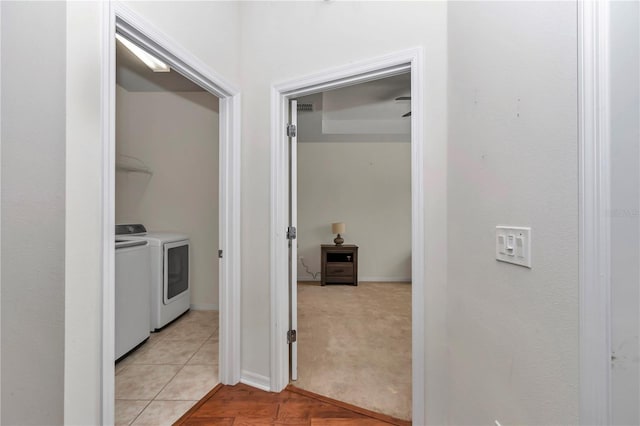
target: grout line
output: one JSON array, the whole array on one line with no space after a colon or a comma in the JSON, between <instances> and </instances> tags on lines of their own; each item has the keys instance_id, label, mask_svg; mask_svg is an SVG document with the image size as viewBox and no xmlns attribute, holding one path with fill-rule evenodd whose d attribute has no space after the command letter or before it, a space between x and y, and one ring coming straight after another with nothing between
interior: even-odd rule
<instances>
[{"instance_id":1,"label":"grout line","mask_svg":"<svg viewBox=\"0 0 640 426\"><path fill-rule=\"evenodd\" d=\"M187 361L185 362L184 366L186 366L191 359L195 356L195 354L199 352L207 341L208 341L213 334L215 334L215 330L210 336L206 338L203 342Z\"/></svg>"},{"instance_id":2,"label":"grout line","mask_svg":"<svg viewBox=\"0 0 640 426\"><path fill-rule=\"evenodd\" d=\"M167 386L184 368L186 364L186 363L180 366L180 367L176 372L163 386L153 398L152 400L155 401L158 396ZM170 365L179 365L181 364L160 364L157 366Z\"/></svg>"},{"instance_id":3,"label":"grout line","mask_svg":"<svg viewBox=\"0 0 640 426\"><path fill-rule=\"evenodd\" d=\"M128 425L132 425L135 422L151 403L154 400L151 400L147 402L147 403L143 408L134 418ZM143 400L142 400L140 401L145 401ZM115 404L114 405L115 407Z\"/></svg>"},{"instance_id":4,"label":"grout line","mask_svg":"<svg viewBox=\"0 0 640 426\"><path fill-rule=\"evenodd\" d=\"M209 336L208 335L193 353L184 363L180 364L136 364L132 363L124 367L120 372L121 373L131 365L153 365L159 368L169 365L176 365L181 367L176 372L162 387L155 395L129 424L132 425L144 412L152 402L157 401L194 401L189 399L185 400L158 400L157 398L167 386L184 368L188 363L216 333L219 333L219 325L214 328L214 329ZM152 347L161 342L167 337L161 335L156 338L154 343L149 346ZM157 333L160 334L169 330L163 330ZM145 399L140 399L137 401L148 401Z\"/></svg>"}]
</instances>

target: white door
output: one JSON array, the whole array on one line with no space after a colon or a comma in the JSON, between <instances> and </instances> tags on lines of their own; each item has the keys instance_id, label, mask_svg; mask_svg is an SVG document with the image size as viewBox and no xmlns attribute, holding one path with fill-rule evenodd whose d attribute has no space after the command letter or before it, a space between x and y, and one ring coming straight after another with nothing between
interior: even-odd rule
<instances>
[{"instance_id":1,"label":"white door","mask_svg":"<svg viewBox=\"0 0 640 426\"><path fill-rule=\"evenodd\" d=\"M289 107L289 124L287 132L289 137L289 177L290 181L289 228L289 262L290 268L289 273L290 311L290 340L290 380L297 380L297 344L296 340L297 324L297 243L296 239L297 219L297 100L291 100Z\"/></svg>"}]
</instances>

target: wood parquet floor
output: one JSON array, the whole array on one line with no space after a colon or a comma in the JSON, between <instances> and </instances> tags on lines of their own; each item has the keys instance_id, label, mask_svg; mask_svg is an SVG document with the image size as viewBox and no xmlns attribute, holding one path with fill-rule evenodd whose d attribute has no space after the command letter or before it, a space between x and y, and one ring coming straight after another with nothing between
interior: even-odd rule
<instances>
[{"instance_id":1,"label":"wood parquet floor","mask_svg":"<svg viewBox=\"0 0 640 426\"><path fill-rule=\"evenodd\" d=\"M218 385L181 418L173 426L193 426L216 425L234 426L245 425L355 426L380 426L387 425L408 426L412 423L373 412L290 386L280 393L267 392L242 384L232 386Z\"/></svg>"}]
</instances>

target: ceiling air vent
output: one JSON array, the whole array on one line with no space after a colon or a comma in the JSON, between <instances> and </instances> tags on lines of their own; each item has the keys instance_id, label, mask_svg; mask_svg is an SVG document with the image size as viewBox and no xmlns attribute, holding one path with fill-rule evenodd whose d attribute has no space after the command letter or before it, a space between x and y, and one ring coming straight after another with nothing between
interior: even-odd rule
<instances>
[{"instance_id":1,"label":"ceiling air vent","mask_svg":"<svg viewBox=\"0 0 640 426\"><path fill-rule=\"evenodd\" d=\"M302 111L307 112L313 111L313 104L309 103L298 103L297 106L297 111L300 112Z\"/></svg>"}]
</instances>

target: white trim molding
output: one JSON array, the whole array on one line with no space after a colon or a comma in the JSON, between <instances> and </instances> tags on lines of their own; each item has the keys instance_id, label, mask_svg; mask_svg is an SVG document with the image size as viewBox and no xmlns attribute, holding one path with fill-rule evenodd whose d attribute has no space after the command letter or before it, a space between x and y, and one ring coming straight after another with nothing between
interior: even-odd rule
<instances>
[{"instance_id":1,"label":"white trim molding","mask_svg":"<svg viewBox=\"0 0 640 426\"><path fill-rule=\"evenodd\" d=\"M424 297L425 244L424 227L424 161L423 154L424 100L423 85L424 73L422 48L414 48L337 68L330 69L275 85L271 89L271 249L270 280L271 294L271 341L270 391L281 391L289 383L289 355L286 335L289 319L288 260L288 242L285 236L288 217L288 152L285 126L289 99L306 95L339 88L409 72L411 73L412 146L411 154L412 228L412 330L413 420L415 424L425 424L425 342Z\"/></svg>"},{"instance_id":2,"label":"white trim molding","mask_svg":"<svg viewBox=\"0 0 640 426\"><path fill-rule=\"evenodd\" d=\"M579 253L580 287L580 425L609 425L611 421L611 392L610 388L611 348L610 309L610 224L609 213L610 201L609 70L609 4L607 0L578 2L578 82L579 164L579 228L580 242Z\"/></svg>"},{"instance_id":3,"label":"white trim molding","mask_svg":"<svg viewBox=\"0 0 640 426\"><path fill-rule=\"evenodd\" d=\"M411 283L412 279L408 277L391 277L369 276L358 277L360 282L369 282L390 283Z\"/></svg>"},{"instance_id":4,"label":"white trim molding","mask_svg":"<svg viewBox=\"0 0 640 426\"><path fill-rule=\"evenodd\" d=\"M240 220L241 216L240 193L240 142L240 92L200 60L119 1L104 2L102 90L103 117L102 136L104 157L103 164L103 216L102 220L103 276L102 420L104 424L114 424L114 277L115 183L115 33L119 33L165 62L184 76L219 98L220 143L219 166L219 248L223 250L223 257L220 261L219 276L220 323L219 332L219 377L222 384L237 384L240 380L240 324L240 284L241 280L240 257Z\"/></svg>"},{"instance_id":5,"label":"white trim molding","mask_svg":"<svg viewBox=\"0 0 640 426\"><path fill-rule=\"evenodd\" d=\"M366 276L362 277L359 277L358 282L370 282L393 283L411 283L411 278L405 277L373 277ZM298 277L297 282L321 282L321 278L303 277Z\"/></svg>"},{"instance_id":6,"label":"white trim molding","mask_svg":"<svg viewBox=\"0 0 640 426\"><path fill-rule=\"evenodd\" d=\"M196 311L218 311L220 307L216 304L191 304L189 309Z\"/></svg>"},{"instance_id":7,"label":"white trim molding","mask_svg":"<svg viewBox=\"0 0 640 426\"><path fill-rule=\"evenodd\" d=\"M1 29L2 21L2 2L0 2L0 46L2 45L1 41L2 41ZM1 133L2 128L1 101L0 103L0 141L2 140ZM2 410L1 406L2 396L2 388L0 385L0 421L2 417L1 414ZM0 83L2 82L2 75L1 71L2 67L2 56L0 53ZM1 312L1 292L2 287L0 282L0 318L2 317ZM2 99L1 92L1 83L0 86L0 100ZM0 353L0 365L2 365L1 360L1 350ZM0 165L1 163L1 150L0 148ZM1 240L1 227L0 229L0 242ZM1 251L0 253L0 266L1 264ZM2 383L1 376L0 372L0 383ZM1 265L0 267L0 277L1 275ZM1 211L1 202L0 204L0 213ZM0 224L1 222L1 213L0 215ZM0 331L1 329L1 320L0 322ZM1 340L1 331L0 333L0 342ZM0 189L1 187L1 180L0 182Z\"/></svg>"},{"instance_id":8,"label":"white trim molding","mask_svg":"<svg viewBox=\"0 0 640 426\"><path fill-rule=\"evenodd\" d=\"M102 138L103 157L102 184L102 254L103 258L102 273L102 308L102 396L101 413L102 423L106 425L114 424L115 418L115 367L114 363L115 355L115 250L112 242L115 238L115 87L115 27L116 17L110 2L104 2L102 9L103 18L106 22L103 27L102 52L103 61L101 70Z\"/></svg>"},{"instance_id":9,"label":"white trim molding","mask_svg":"<svg viewBox=\"0 0 640 426\"><path fill-rule=\"evenodd\" d=\"M270 391L270 378L265 376L244 370L242 370L240 382L249 386L266 391Z\"/></svg>"}]
</instances>

